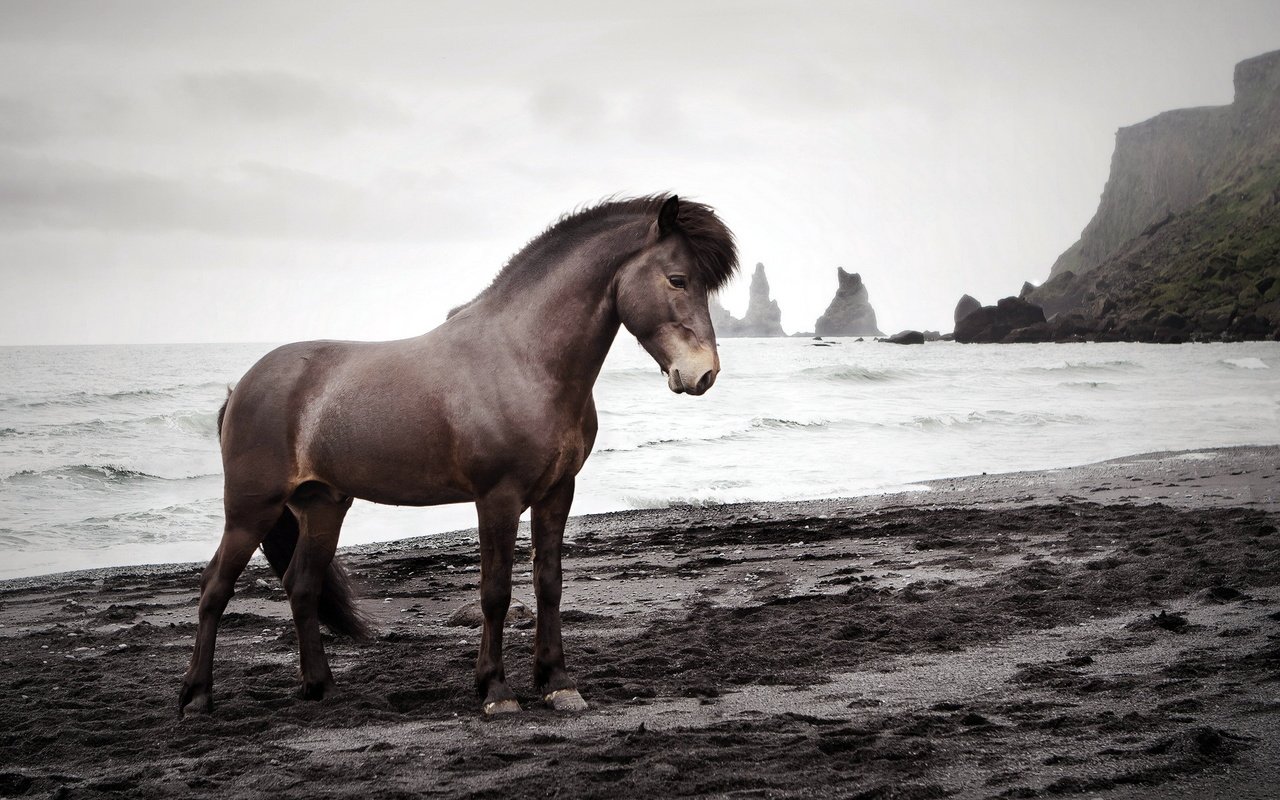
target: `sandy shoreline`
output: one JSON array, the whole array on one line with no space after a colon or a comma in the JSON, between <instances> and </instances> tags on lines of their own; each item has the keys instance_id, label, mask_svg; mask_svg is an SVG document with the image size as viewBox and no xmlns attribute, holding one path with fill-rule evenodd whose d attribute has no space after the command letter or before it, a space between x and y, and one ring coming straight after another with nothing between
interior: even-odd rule
<instances>
[{"instance_id":1,"label":"sandy shoreline","mask_svg":"<svg viewBox=\"0 0 1280 800\"><path fill-rule=\"evenodd\" d=\"M930 491L851 499L668 509L574 518L566 550L565 629L568 663L593 710L561 718L537 706L530 687L530 620L516 619L507 636L507 671L527 711L514 719L483 721L469 683L478 632L446 622L475 596L478 558L469 532L354 548L343 553L383 634L371 644L329 643L339 691L319 704L293 699L296 659L287 605L275 579L256 565L243 578L220 635L214 717L179 724L173 705L192 640L197 571L192 565L122 568L0 582L0 795L61 796L539 796L984 797L1079 796L1138 797L1274 796L1280 788L1280 447L1257 447L1134 456L1082 467L930 482ZM515 597L532 602L526 538L517 561Z\"/></svg>"}]
</instances>

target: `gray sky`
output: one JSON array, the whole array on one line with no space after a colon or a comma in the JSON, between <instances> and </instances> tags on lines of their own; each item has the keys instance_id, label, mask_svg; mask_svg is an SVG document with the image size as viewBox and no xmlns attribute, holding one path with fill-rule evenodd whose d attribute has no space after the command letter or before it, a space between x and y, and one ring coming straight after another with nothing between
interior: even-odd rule
<instances>
[{"instance_id":1,"label":"gray sky","mask_svg":"<svg viewBox=\"0 0 1280 800\"><path fill-rule=\"evenodd\" d=\"M1042 278L1092 215L1107 174L1115 129L1171 108L1230 103L1232 66L1241 59L1280 47L1280 2L961 2L331 3L6 2L0 12L0 344L192 341L278 341L319 337L386 338L421 334L482 288L510 255L564 211L608 196L672 190L713 204L738 236L744 267L764 261L788 331L809 330L836 290L835 267L861 272L885 331L911 327L950 330L952 308L965 291L988 303ZM724 292L725 306L741 315L747 299L745 278Z\"/></svg>"}]
</instances>

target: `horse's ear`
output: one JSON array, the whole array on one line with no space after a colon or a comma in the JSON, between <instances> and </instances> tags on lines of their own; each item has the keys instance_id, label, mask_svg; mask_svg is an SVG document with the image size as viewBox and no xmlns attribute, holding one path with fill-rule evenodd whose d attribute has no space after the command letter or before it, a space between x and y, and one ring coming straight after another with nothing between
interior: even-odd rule
<instances>
[{"instance_id":1,"label":"horse's ear","mask_svg":"<svg viewBox=\"0 0 1280 800\"><path fill-rule=\"evenodd\" d=\"M658 214L658 231L660 238L674 232L677 228L677 221L679 210L679 199L677 195L672 195L663 203Z\"/></svg>"}]
</instances>

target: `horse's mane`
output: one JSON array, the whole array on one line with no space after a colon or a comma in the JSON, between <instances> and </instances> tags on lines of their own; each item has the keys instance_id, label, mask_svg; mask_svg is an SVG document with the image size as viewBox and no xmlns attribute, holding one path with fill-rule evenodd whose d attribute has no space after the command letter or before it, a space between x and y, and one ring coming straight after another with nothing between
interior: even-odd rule
<instances>
[{"instance_id":1,"label":"horse's mane","mask_svg":"<svg viewBox=\"0 0 1280 800\"><path fill-rule=\"evenodd\" d=\"M450 317L492 292L511 286L520 286L539 277L563 250L579 243L609 223L615 223L624 218L637 217L654 220L669 194L620 199L612 199L568 213L557 220L512 257L487 288L471 301L451 310ZM736 244L732 233L708 205L680 198L676 227L685 238L693 254L698 275L711 291L718 290L734 275L738 267Z\"/></svg>"}]
</instances>

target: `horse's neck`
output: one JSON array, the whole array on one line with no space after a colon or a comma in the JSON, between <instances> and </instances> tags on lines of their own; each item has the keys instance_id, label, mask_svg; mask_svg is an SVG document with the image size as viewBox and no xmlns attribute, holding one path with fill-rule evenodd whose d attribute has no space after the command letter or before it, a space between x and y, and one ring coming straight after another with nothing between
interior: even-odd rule
<instances>
[{"instance_id":1,"label":"horse's neck","mask_svg":"<svg viewBox=\"0 0 1280 800\"><path fill-rule=\"evenodd\" d=\"M587 398L620 326L614 294L614 265L622 248L635 245L633 232L620 230L605 232L582 243L570 252L559 256L539 281L517 292L507 292L486 300L484 307L475 309L511 349L520 353L529 366L544 369L566 392Z\"/></svg>"}]
</instances>

